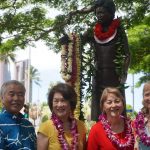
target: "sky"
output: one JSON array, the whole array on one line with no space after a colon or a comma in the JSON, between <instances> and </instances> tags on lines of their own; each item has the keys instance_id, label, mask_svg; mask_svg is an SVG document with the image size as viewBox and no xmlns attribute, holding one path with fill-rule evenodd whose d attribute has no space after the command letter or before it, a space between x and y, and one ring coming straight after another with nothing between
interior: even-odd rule
<instances>
[{"instance_id":1,"label":"sky","mask_svg":"<svg viewBox=\"0 0 150 150\"><path fill-rule=\"evenodd\" d=\"M61 65L60 58L60 54L57 54L53 52L54 51L48 49L42 42L38 42L35 48L33 47L28 48L25 50L21 50L17 52L17 60L21 60L26 59L30 57L31 61L31 65L35 67L39 71L40 75L41 83L40 81L41 87L38 86L34 84L33 87L33 103L46 102L47 102L47 94L50 83L54 83L60 81L64 82L61 77L60 74L60 63ZM132 90L133 84L133 76L129 74L127 79L126 84L126 85L130 87L125 91L126 95L126 103L131 105L132 107L134 104L134 110L139 111L142 106L142 92L143 86L142 86L139 88L134 88L134 99L133 96ZM138 80L138 78L142 75L140 74L136 74L138 75L134 75L134 85ZM30 51L30 56L29 53L29 49Z\"/></svg>"},{"instance_id":2,"label":"sky","mask_svg":"<svg viewBox=\"0 0 150 150\"><path fill-rule=\"evenodd\" d=\"M131 105L134 109L134 110L138 112L142 107L142 100L143 96L142 95L143 89L143 85L140 85L142 86L138 88L134 88L134 95L132 91L133 88L132 88L138 80L142 74L135 74L134 77L134 85L133 82L133 76L132 74L128 74L127 81L126 80L126 85L130 86L126 89L125 93L126 95L126 103Z\"/></svg>"},{"instance_id":3,"label":"sky","mask_svg":"<svg viewBox=\"0 0 150 150\"><path fill-rule=\"evenodd\" d=\"M36 103L40 101L43 102L47 100L47 96L46 93L48 92L48 88L50 84L50 83L54 83L59 81L63 81L60 76L60 55L55 53L51 50L48 49L42 42L38 42L36 45L36 47L29 47L25 50L18 50L20 51L16 52L17 56L17 58L16 56L17 61L28 59L30 58L31 65L39 71L40 75L40 82L41 86L39 86L35 84L33 84L33 103Z\"/></svg>"}]
</instances>

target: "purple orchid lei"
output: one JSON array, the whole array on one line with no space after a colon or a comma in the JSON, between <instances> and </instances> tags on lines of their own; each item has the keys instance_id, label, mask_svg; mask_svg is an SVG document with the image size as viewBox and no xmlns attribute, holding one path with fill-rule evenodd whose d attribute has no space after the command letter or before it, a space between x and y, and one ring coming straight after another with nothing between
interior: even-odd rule
<instances>
[{"instance_id":1,"label":"purple orchid lei","mask_svg":"<svg viewBox=\"0 0 150 150\"><path fill-rule=\"evenodd\" d=\"M55 126L58 131L58 139L60 143L63 150L76 150L78 145L78 135L77 126L76 119L72 118L71 119L71 125L72 123L71 129L71 133L73 137L71 144L71 146L69 146L69 145L65 138L64 133L63 122L59 119L58 118L53 112L51 119L53 122Z\"/></svg>"},{"instance_id":2,"label":"purple orchid lei","mask_svg":"<svg viewBox=\"0 0 150 150\"><path fill-rule=\"evenodd\" d=\"M145 127L144 116L145 115L141 112L140 111L136 117L135 122L135 129L137 134L140 139L140 140L144 145L149 146L150 146L150 136L149 138L145 131Z\"/></svg>"},{"instance_id":3,"label":"purple orchid lei","mask_svg":"<svg viewBox=\"0 0 150 150\"><path fill-rule=\"evenodd\" d=\"M132 132L130 120L123 117L125 121L125 138L124 138L126 142L121 142L121 140L116 137L114 133L111 129L111 127L107 119L106 120L106 115L100 115L99 117L99 121L101 122L103 127L105 131L107 136L114 145L118 147L118 149L122 149L121 150L125 148L130 147L132 144L133 146L134 141L134 137Z\"/></svg>"}]
</instances>

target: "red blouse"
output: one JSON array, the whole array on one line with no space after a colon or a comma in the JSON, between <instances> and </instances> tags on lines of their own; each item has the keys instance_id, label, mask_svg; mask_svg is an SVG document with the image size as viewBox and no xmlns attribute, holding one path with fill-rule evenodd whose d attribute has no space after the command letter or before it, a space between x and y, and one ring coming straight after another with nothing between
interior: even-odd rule
<instances>
[{"instance_id":1,"label":"red blouse","mask_svg":"<svg viewBox=\"0 0 150 150\"><path fill-rule=\"evenodd\" d=\"M114 145L113 144L109 139L107 136L105 131L101 123L102 122L100 122L96 123L91 129L88 137L87 147L87 150L119 150L119 148ZM125 132L121 132L123 133L116 134L116 135L122 142L126 140L124 138L125 136ZM133 145L129 146L131 147L126 148L122 149L124 148L120 148L120 150L133 150L134 148L134 142Z\"/></svg>"}]
</instances>

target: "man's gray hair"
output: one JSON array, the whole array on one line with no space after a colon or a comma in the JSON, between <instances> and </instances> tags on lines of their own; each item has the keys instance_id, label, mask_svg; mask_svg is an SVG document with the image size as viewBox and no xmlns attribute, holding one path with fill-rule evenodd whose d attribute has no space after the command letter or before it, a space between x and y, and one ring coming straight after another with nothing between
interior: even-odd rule
<instances>
[{"instance_id":1,"label":"man's gray hair","mask_svg":"<svg viewBox=\"0 0 150 150\"><path fill-rule=\"evenodd\" d=\"M0 97L2 98L4 95L6 91L8 86L12 84L18 85L21 86L24 91L25 94L26 90L23 84L20 82L16 80L9 80L11 81L7 81L2 84L0 91Z\"/></svg>"}]
</instances>

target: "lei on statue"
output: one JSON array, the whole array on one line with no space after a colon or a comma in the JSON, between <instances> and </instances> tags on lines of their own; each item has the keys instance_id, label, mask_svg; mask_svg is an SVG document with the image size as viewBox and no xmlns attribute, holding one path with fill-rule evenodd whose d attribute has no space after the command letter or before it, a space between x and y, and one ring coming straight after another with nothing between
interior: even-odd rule
<instances>
[{"instance_id":1,"label":"lei on statue","mask_svg":"<svg viewBox=\"0 0 150 150\"><path fill-rule=\"evenodd\" d=\"M103 29L101 24L99 23L96 24L94 28L94 37L97 42L101 44L106 43L107 43L112 40L115 36L117 32L117 28L118 28L120 24L120 20L118 19L114 19L109 27L107 32L103 32Z\"/></svg>"},{"instance_id":2,"label":"lei on statue","mask_svg":"<svg viewBox=\"0 0 150 150\"><path fill-rule=\"evenodd\" d=\"M60 70L61 75L65 82L69 83L72 87L73 86L77 94L77 104L75 112L75 117L78 118L79 118L81 108L80 101L81 97L80 93L81 89L80 82L81 64L80 51L80 36L74 33L71 33L67 36L69 36L70 41L68 45L62 45L61 48L61 72Z\"/></svg>"},{"instance_id":3,"label":"lei on statue","mask_svg":"<svg viewBox=\"0 0 150 150\"><path fill-rule=\"evenodd\" d=\"M70 41L68 45L62 45L61 48L61 75L63 79L67 82L70 82L73 87L76 81L77 81L78 75L77 75L80 71L80 57L79 52L80 44L80 40L79 36L74 33L70 33L69 36Z\"/></svg>"}]
</instances>

